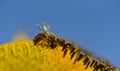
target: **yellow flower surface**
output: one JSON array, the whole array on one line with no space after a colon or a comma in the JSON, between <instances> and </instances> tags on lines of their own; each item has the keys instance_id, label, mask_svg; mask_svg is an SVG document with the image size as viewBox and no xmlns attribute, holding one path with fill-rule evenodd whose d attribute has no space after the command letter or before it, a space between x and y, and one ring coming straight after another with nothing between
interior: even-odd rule
<instances>
[{"instance_id":1,"label":"yellow flower surface","mask_svg":"<svg viewBox=\"0 0 120 71\"><path fill-rule=\"evenodd\" d=\"M74 63L76 64L73 64L74 60L74 58L72 59L70 59L70 55L68 54L67 53L65 57L63 57L62 47L58 46L54 49L49 48L46 46L42 47L44 46L40 46L34 45L34 44L32 40L23 40L19 41L16 41L1 45L0 46L0 71L93 71L93 68L87 68L86 70L84 65L81 61Z\"/></svg>"},{"instance_id":2,"label":"yellow flower surface","mask_svg":"<svg viewBox=\"0 0 120 71\"><path fill-rule=\"evenodd\" d=\"M60 47L55 48L57 49L50 49L45 46L43 47L39 46L35 46L33 42L34 41L28 40L21 40L23 41L18 41L5 44L1 45L0 46L0 71L86 71L84 66L80 63L73 64L71 59L70 61L70 59L69 55L65 55L67 56L63 58L63 54L60 48ZM90 70L91 69L87 70L90 71Z\"/></svg>"}]
</instances>

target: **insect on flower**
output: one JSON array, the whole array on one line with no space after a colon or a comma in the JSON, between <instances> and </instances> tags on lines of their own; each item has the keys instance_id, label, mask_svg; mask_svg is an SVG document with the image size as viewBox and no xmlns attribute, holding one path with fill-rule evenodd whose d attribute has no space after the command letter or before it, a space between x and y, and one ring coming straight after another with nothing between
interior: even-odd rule
<instances>
[{"instance_id":1,"label":"insect on flower","mask_svg":"<svg viewBox=\"0 0 120 71\"><path fill-rule=\"evenodd\" d=\"M46 45L51 48L53 49L57 47L57 45L61 46L62 47L63 57L65 57L69 50L69 54L71 58L69 59L73 59L73 58L75 59L73 63L74 64L79 61L82 61L86 69L89 68L93 68L93 71L117 71L119 70L115 67L114 67L111 65L106 61L97 59L97 58L91 56L91 54L86 52L87 51L81 50L83 49L79 47L72 42L71 41L67 41L64 39L58 36L56 36L52 31L51 33L50 26L47 24L45 22L43 27L39 26L41 25L36 24L36 25L41 31L41 33L40 33L34 37L33 41L35 45ZM40 42L43 41L45 42Z\"/></svg>"},{"instance_id":2,"label":"insect on flower","mask_svg":"<svg viewBox=\"0 0 120 71\"><path fill-rule=\"evenodd\" d=\"M53 35L55 34L51 32L50 29L49 25L45 23L44 22L44 26L42 28L40 25L36 24L36 25L42 32L35 36L35 38L33 40L35 45L40 42L40 41L45 40L49 43L48 44L51 48L55 48L57 44L56 43L55 41L57 40L55 35Z\"/></svg>"}]
</instances>

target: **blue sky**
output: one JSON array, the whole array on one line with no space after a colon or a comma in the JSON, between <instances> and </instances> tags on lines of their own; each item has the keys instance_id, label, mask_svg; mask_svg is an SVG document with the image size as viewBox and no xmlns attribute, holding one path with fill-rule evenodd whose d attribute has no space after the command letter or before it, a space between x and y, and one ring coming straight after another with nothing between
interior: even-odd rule
<instances>
[{"instance_id":1,"label":"blue sky","mask_svg":"<svg viewBox=\"0 0 120 71\"><path fill-rule=\"evenodd\" d=\"M44 21L48 23L51 27L52 31L56 33L56 34L65 38L69 40L71 40L78 44L83 46L91 51L92 51L101 57L101 56L106 59L110 61L114 64L120 67L120 41L120 0L0 0L0 44L6 43L11 41L15 33L19 31L19 30L27 33L31 39L38 33L41 31L34 25L37 23L41 25Z\"/></svg>"}]
</instances>

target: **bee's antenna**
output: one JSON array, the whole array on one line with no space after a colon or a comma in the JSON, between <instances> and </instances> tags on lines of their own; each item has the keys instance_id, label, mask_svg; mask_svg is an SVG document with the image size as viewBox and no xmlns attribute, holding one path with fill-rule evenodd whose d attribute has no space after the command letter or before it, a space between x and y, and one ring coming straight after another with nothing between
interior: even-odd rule
<instances>
[{"instance_id":1,"label":"bee's antenna","mask_svg":"<svg viewBox=\"0 0 120 71\"><path fill-rule=\"evenodd\" d=\"M45 29L38 24L35 24L41 31L46 33Z\"/></svg>"},{"instance_id":2,"label":"bee's antenna","mask_svg":"<svg viewBox=\"0 0 120 71\"><path fill-rule=\"evenodd\" d=\"M35 25L43 32L47 34L50 34L51 33L50 26L44 22L43 24L45 25L42 27L38 24Z\"/></svg>"}]
</instances>

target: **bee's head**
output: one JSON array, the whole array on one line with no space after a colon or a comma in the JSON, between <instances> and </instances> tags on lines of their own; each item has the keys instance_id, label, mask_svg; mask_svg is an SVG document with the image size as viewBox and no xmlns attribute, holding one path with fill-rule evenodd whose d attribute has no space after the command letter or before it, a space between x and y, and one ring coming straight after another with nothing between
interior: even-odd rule
<instances>
[{"instance_id":1,"label":"bee's head","mask_svg":"<svg viewBox=\"0 0 120 71\"><path fill-rule=\"evenodd\" d=\"M34 37L33 41L35 45L40 41L44 39L51 34L53 33L50 31L50 28L48 24L44 23L44 26L42 27L38 24L35 25L42 31Z\"/></svg>"},{"instance_id":2,"label":"bee's head","mask_svg":"<svg viewBox=\"0 0 120 71\"><path fill-rule=\"evenodd\" d=\"M42 40L46 38L47 34L46 36L46 33L42 32L44 33L40 33L35 36L33 40L33 41L35 45Z\"/></svg>"}]
</instances>

